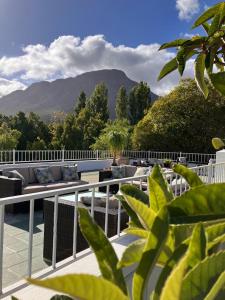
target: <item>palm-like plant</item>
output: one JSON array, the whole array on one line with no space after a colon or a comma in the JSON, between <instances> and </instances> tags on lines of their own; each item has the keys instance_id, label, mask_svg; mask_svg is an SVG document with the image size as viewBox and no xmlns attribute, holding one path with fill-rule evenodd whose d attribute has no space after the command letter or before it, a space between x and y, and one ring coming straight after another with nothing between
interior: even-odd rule
<instances>
[{"instance_id":1,"label":"palm-like plant","mask_svg":"<svg viewBox=\"0 0 225 300\"><path fill-rule=\"evenodd\" d=\"M108 144L113 155L113 161L112 165L117 165L116 163L116 159L121 153L124 149L125 146L127 142L127 135L125 132L121 131L117 131L113 130L108 133Z\"/></svg>"}]
</instances>

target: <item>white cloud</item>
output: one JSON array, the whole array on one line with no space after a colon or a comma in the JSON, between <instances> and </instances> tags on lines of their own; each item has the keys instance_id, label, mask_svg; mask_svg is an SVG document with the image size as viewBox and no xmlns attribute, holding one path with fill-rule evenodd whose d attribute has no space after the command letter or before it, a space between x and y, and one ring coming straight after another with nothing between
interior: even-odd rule
<instances>
[{"instance_id":1,"label":"white cloud","mask_svg":"<svg viewBox=\"0 0 225 300\"><path fill-rule=\"evenodd\" d=\"M179 76L176 71L161 81L157 83L157 77L161 69L166 62L174 57L174 53L165 50L158 52L159 44L141 45L135 48L127 47L123 45L115 46L109 42L101 35L96 35L87 37L82 40L80 38L72 36L62 36L51 43L48 47L43 45L28 45L23 50L23 55L16 57L2 57L0 60L0 75L5 76L16 76L18 80L26 83L41 80L52 80L59 78L73 77L77 75L88 71L104 69L110 69L114 68L123 70L131 79L138 81L143 80L149 83L152 91L161 95L166 93L174 87L179 82ZM187 68L186 76L193 76L192 68Z\"/></svg>"},{"instance_id":2,"label":"white cloud","mask_svg":"<svg viewBox=\"0 0 225 300\"><path fill-rule=\"evenodd\" d=\"M0 78L0 97L1 97L10 93L16 90L22 90L26 88L27 86L24 84L16 80L8 80L4 78Z\"/></svg>"},{"instance_id":3,"label":"white cloud","mask_svg":"<svg viewBox=\"0 0 225 300\"><path fill-rule=\"evenodd\" d=\"M176 9L178 10L179 14L179 19L184 20L190 20L195 14L199 12L200 8L200 5L199 0L176 0Z\"/></svg>"}]
</instances>

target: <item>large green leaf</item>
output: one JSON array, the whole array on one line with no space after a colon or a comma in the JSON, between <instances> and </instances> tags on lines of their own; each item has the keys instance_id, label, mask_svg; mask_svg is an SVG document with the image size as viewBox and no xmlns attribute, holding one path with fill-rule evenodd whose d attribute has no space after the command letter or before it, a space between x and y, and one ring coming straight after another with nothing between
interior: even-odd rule
<instances>
[{"instance_id":1,"label":"large green leaf","mask_svg":"<svg viewBox=\"0 0 225 300\"><path fill-rule=\"evenodd\" d=\"M177 69L178 65L177 60L178 59L174 58L173 59L169 61L169 62L165 64L160 73L158 77L158 81L160 80L170 73Z\"/></svg>"},{"instance_id":2,"label":"large green leaf","mask_svg":"<svg viewBox=\"0 0 225 300\"><path fill-rule=\"evenodd\" d=\"M95 254L103 277L108 280L116 284L126 295L127 291L125 282L122 271L116 268L117 262L118 264L118 259L116 254L110 242L105 235L103 231L94 221L89 214L88 210L84 208L78 208L79 214L79 223L81 231L83 235L86 239L93 250Z\"/></svg>"},{"instance_id":3,"label":"large green leaf","mask_svg":"<svg viewBox=\"0 0 225 300\"><path fill-rule=\"evenodd\" d=\"M205 82L204 75L205 66L206 54L202 52L197 57L195 63L195 79L198 86L200 90L201 90L205 97L206 99L208 96L208 92L209 94L208 88Z\"/></svg>"},{"instance_id":4,"label":"large green leaf","mask_svg":"<svg viewBox=\"0 0 225 300\"><path fill-rule=\"evenodd\" d=\"M153 292L152 296L152 300L158 300L159 298L166 281L168 277L173 270L175 266L178 262L184 255L188 248L188 243L182 243L179 247L175 249L175 250L166 263L161 272L156 284L155 289Z\"/></svg>"},{"instance_id":5,"label":"large green leaf","mask_svg":"<svg viewBox=\"0 0 225 300\"><path fill-rule=\"evenodd\" d=\"M124 267L129 266L140 261L146 242L146 240L144 239L140 239L135 241L129 245L128 246L123 253L122 256L121 260L118 262L117 267L120 268Z\"/></svg>"},{"instance_id":6,"label":"large green leaf","mask_svg":"<svg viewBox=\"0 0 225 300\"><path fill-rule=\"evenodd\" d=\"M181 298L182 293L181 289L182 287L182 283L185 273L187 266L187 256L188 255L184 256L173 270L168 278L165 283L164 288L163 286L162 292L160 296L160 300L180 300L184 298Z\"/></svg>"},{"instance_id":7,"label":"large green leaf","mask_svg":"<svg viewBox=\"0 0 225 300\"><path fill-rule=\"evenodd\" d=\"M120 195L116 195L117 200L121 202L122 206L126 211L131 220L131 221L133 225L134 226L138 228L143 228L143 227L136 213L130 206L126 201L124 196Z\"/></svg>"},{"instance_id":8,"label":"large green leaf","mask_svg":"<svg viewBox=\"0 0 225 300\"><path fill-rule=\"evenodd\" d=\"M151 228L143 253L141 260L134 274L133 280L132 293L133 297L131 298L134 300L138 300L142 299L143 295L146 285L149 281L149 277L151 273L154 268L160 254L166 242L169 229L168 212L166 208L167 207L163 207L156 216Z\"/></svg>"},{"instance_id":9,"label":"large green leaf","mask_svg":"<svg viewBox=\"0 0 225 300\"><path fill-rule=\"evenodd\" d=\"M115 300L128 300L127 296L123 294L123 293L117 286L113 284L109 281L102 278L91 275L81 274L72 274L70 275L61 276L42 280L32 279L28 279L29 282L44 288L52 289L59 292L69 295L77 299L88 300L104 300L108 299Z\"/></svg>"},{"instance_id":10,"label":"large green leaf","mask_svg":"<svg viewBox=\"0 0 225 300\"><path fill-rule=\"evenodd\" d=\"M213 35L219 28L220 26L220 13L219 13L215 15L211 24L208 34L209 36Z\"/></svg>"},{"instance_id":11,"label":"large green leaf","mask_svg":"<svg viewBox=\"0 0 225 300\"><path fill-rule=\"evenodd\" d=\"M171 42L165 43L162 45L161 46L159 49L160 50L166 49L168 48L182 46L184 42L188 41L188 39L179 39L175 40Z\"/></svg>"},{"instance_id":12,"label":"large green leaf","mask_svg":"<svg viewBox=\"0 0 225 300\"><path fill-rule=\"evenodd\" d=\"M213 85L216 89L217 90L223 95L225 95L225 86L224 81L225 83L225 72L217 72L219 73L214 73L210 74L210 80Z\"/></svg>"},{"instance_id":13,"label":"large green leaf","mask_svg":"<svg viewBox=\"0 0 225 300\"><path fill-rule=\"evenodd\" d=\"M196 187L202 185L203 185L203 183L202 181L195 172L182 165L178 164L175 164L173 168L174 172L178 173L180 175L185 178L185 179L190 186L191 187Z\"/></svg>"},{"instance_id":14,"label":"large green leaf","mask_svg":"<svg viewBox=\"0 0 225 300\"><path fill-rule=\"evenodd\" d=\"M136 236L141 238L145 238L145 240L148 236L148 231L146 230L135 227L128 227L130 228L126 228L123 232L127 233L128 234Z\"/></svg>"},{"instance_id":15,"label":"large green leaf","mask_svg":"<svg viewBox=\"0 0 225 300\"><path fill-rule=\"evenodd\" d=\"M213 287L216 282L221 274L225 269L225 252L219 252L219 253L206 257L203 261L198 264L192 269L189 271L183 280L182 287L182 300L204 299ZM219 298L224 300L225 296L223 292L223 298Z\"/></svg>"},{"instance_id":16,"label":"large green leaf","mask_svg":"<svg viewBox=\"0 0 225 300\"><path fill-rule=\"evenodd\" d=\"M149 193L150 199L150 207L156 212L160 210L163 206L173 199L173 194L171 188L168 184L168 183L163 176L161 169L157 164L153 169L149 178L149 187L150 195Z\"/></svg>"},{"instance_id":17,"label":"large green leaf","mask_svg":"<svg viewBox=\"0 0 225 300\"><path fill-rule=\"evenodd\" d=\"M219 294L221 298L224 299L224 296L225 294L223 290L224 290L225 282L225 270L218 278L217 280L207 295L204 299L205 300L211 300L218 299L217 297Z\"/></svg>"},{"instance_id":18,"label":"large green leaf","mask_svg":"<svg viewBox=\"0 0 225 300\"><path fill-rule=\"evenodd\" d=\"M206 33L208 34L210 28L210 24L209 24L206 22L202 24L203 27Z\"/></svg>"},{"instance_id":19,"label":"large green leaf","mask_svg":"<svg viewBox=\"0 0 225 300\"><path fill-rule=\"evenodd\" d=\"M196 27L199 26L215 16L219 11L220 13L220 9L221 3L217 4L215 6L211 7L202 14L195 22L193 26L194 29Z\"/></svg>"},{"instance_id":20,"label":"large green leaf","mask_svg":"<svg viewBox=\"0 0 225 300\"><path fill-rule=\"evenodd\" d=\"M212 225L206 228L207 237L208 241L207 244L207 248L210 249L225 241L225 223L224 221L220 223Z\"/></svg>"},{"instance_id":21,"label":"large green leaf","mask_svg":"<svg viewBox=\"0 0 225 300\"><path fill-rule=\"evenodd\" d=\"M145 204L149 205L149 198L147 194L142 191L137 187L135 185L127 184L123 184L120 189L123 194L126 195L130 196L144 203Z\"/></svg>"},{"instance_id":22,"label":"large green leaf","mask_svg":"<svg viewBox=\"0 0 225 300\"><path fill-rule=\"evenodd\" d=\"M208 75L210 76L213 70L214 62L215 58L218 48L219 47L211 47L210 51L208 52L206 56L205 65Z\"/></svg>"},{"instance_id":23,"label":"large green leaf","mask_svg":"<svg viewBox=\"0 0 225 300\"><path fill-rule=\"evenodd\" d=\"M168 205L168 209L170 214L171 222L173 224L187 223L191 223L200 221L204 221L221 219L225 217L225 183L219 183L217 184L205 185L196 187L186 192L180 196L171 201Z\"/></svg>"},{"instance_id":24,"label":"large green leaf","mask_svg":"<svg viewBox=\"0 0 225 300\"><path fill-rule=\"evenodd\" d=\"M155 212L145 204L128 195L124 195L125 200L127 201L129 205L137 214L141 223L145 229L150 229L155 218Z\"/></svg>"},{"instance_id":25,"label":"large green leaf","mask_svg":"<svg viewBox=\"0 0 225 300\"><path fill-rule=\"evenodd\" d=\"M203 260L206 256L206 237L203 225L201 224L203 223L198 223L194 228L192 235L190 239L189 248L189 253L187 261L189 267L193 268L196 265Z\"/></svg>"},{"instance_id":26,"label":"large green leaf","mask_svg":"<svg viewBox=\"0 0 225 300\"><path fill-rule=\"evenodd\" d=\"M177 53L177 57L176 57L178 65L178 70L181 76L182 76L185 68L186 63L185 56L185 48L181 47Z\"/></svg>"}]
</instances>

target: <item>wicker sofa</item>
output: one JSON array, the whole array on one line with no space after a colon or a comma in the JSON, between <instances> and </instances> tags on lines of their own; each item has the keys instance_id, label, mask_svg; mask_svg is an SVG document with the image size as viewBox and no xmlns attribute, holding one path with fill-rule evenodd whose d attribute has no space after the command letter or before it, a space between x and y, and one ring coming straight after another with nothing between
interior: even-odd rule
<instances>
[{"instance_id":1,"label":"wicker sofa","mask_svg":"<svg viewBox=\"0 0 225 300\"><path fill-rule=\"evenodd\" d=\"M49 166L43 165L39 165L37 166L31 166L21 167L17 166L15 167L10 167L1 171L0 172L0 198L18 195L35 193L58 189L86 184L89 183L80 179L82 173L78 172L79 180L69 181L63 181L61 169L62 165L53 165ZM39 184L36 178L34 169L43 167L49 167L53 177L54 181L53 183ZM24 186L22 186L22 180L17 178L9 178L9 172L14 170L18 171L24 178L25 182ZM15 204L11 206L11 209L9 209L10 206L7 206L9 212L21 212L21 205ZM29 203L27 201L26 206L23 202L23 207L25 206L27 207ZM34 201L37 203L36 206L39 206L38 201ZM41 205L42 207L42 200Z\"/></svg>"},{"instance_id":2,"label":"wicker sofa","mask_svg":"<svg viewBox=\"0 0 225 300\"><path fill-rule=\"evenodd\" d=\"M113 179L113 174L111 169L107 169L105 170L101 170L99 173L99 182L116 179L114 177ZM136 166L126 165L122 166L125 168L125 174L124 178L134 177L135 173L136 172L138 167ZM119 185L117 184L112 184L114 185L110 185L110 192L114 194L116 194L117 193L119 189ZM143 190L147 190L147 182L142 182L142 188ZM136 181L134 179L133 184L134 184L138 186L140 185L140 180ZM100 186L99 191L104 192L106 192L106 187L101 187Z\"/></svg>"}]
</instances>

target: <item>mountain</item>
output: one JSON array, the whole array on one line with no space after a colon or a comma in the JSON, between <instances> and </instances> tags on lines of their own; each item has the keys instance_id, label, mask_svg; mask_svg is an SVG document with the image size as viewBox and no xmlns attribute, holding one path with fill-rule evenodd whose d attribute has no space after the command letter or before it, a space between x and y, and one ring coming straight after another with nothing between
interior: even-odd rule
<instances>
[{"instance_id":1,"label":"mountain","mask_svg":"<svg viewBox=\"0 0 225 300\"><path fill-rule=\"evenodd\" d=\"M81 91L84 90L89 97L97 83L104 82L108 88L110 117L115 119L115 102L117 91L123 84L128 91L138 83L133 81L127 77L125 73L119 70L113 69L111 70L104 70L88 72L80 75L74 78L59 79L52 82L44 81L33 84L24 90L18 90L0 98L0 113L8 115L14 115L19 111L28 112L32 111L39 114L44 119L48 119L52 113L58 111L71 112ZM154 100L158 97L152 93L152 100Z\"/></svg>"}]
</instances>

